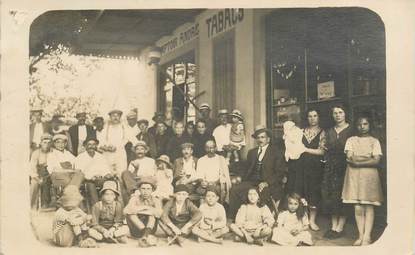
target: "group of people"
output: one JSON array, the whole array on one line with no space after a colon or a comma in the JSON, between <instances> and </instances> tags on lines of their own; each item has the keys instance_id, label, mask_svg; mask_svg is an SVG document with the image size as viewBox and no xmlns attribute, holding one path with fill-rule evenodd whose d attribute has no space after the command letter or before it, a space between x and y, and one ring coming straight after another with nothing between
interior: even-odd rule
<instances>
[{"instance_id":1,"label":"group of people","mask_svg":"<svg viewBox=\"0 0 415 255\"><path fill-rule=\"evenodd\" d=\"M262 245L264 241L270 240L281 245L313 245L309 230L319 230L315 220L320 203L332 213L332 228L326 233L325 238L340 238L345 221L342 211L344 203L355 203L356 219L360 235L355 245L371 243L370 234L373 223L373 205L380 205L382 198L376 167L381 154L379 142L369 134L368 118L358 119L358 136L351 136L352 127L345 122L345 111L340 106L333 108L333 116L336 126L325 132L318 125L319 116L316 110L306 112L309 126L302 130L300 150L291 148L288 128L285 137L285 146L281 145L279 150L272 141L272 132L263 125L256 126L252 135L258 145L248 151L246 160L242 160L241 151L246 145L244 119L240 110L218 110L218 121L210 117L211 108L207 103L199 106L201 117L194 123L173 122L171 126L166 123L164 113L156 113L153 118L154 123L150 128L148 120L138 119L136 110L127 114L125 124L121 120L123 113L116 109L109 112L109 119L106 124L103 117L94 118L92 127L86 123L86 113L81 112L76 115L78 123L67 130L62 130L60 116L54 116L49 126L41 122L42 109L33 109L34 122L30 125L31 163L30 181L32 210L40 206L52 206L57 208L53 226L54 242L60 246L71 246L92 247L98 242L126 243L128 234L138 239L141 247L157 245L156 231L159 226L167 236L167 243L182 245L189 235L195 235L201 241L221 243L225 233L232 232L235 240ZM242 161L244 170L236 174L229 170L231 165ZM295 150L296 157L288 156ZM84 196L87 203L82 203Z\"/></svg>"}]
</instances>

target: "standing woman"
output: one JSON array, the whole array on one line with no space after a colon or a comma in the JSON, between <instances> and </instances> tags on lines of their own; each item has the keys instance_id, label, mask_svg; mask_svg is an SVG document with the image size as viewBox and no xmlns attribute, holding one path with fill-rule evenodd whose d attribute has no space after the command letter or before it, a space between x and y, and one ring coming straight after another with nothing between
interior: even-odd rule
<instances>
[{"instance_id":1,"label":"standing woman","mask_svg":"<svg viewBox=\"0 0 415 255\"><path fill-rule=\"evenodd\" d=\"M383 200L381 184L377 167L378 167L382 153L379 140L370 135L371 127L369 119L367 116L358 118L357 123L357 127L358 135L350 137L347 141L345 147L345 151L348 163L342 195L343 203L354 204L356 221L359 232L359 238L355 241L354 245L367 245L371 243L371 232L373 227L374 217L374 206L380 206Z\"/></svg>"},{"instance_id":2,"label":"standing woman","mask_svg":"<svg viewBox=\"0 0 415 255\"><path fill-rule=\"evenodd\" d=\"M316 109L310 109L306 111L306 116L307 124L303 131L303 136L302 141L305 147L305 151L296 162L290 162L289 167L289 172L287 188L289 193L293 193L294 192L305 198L308 203L310 211L310 228L315 231L319 231L319 228L315 221L321 198L321 183L323 175L323 166L321 161L325 153L326 137L324 130L319 126L320 114Z\"/></svg>"},{"instance_id":3,"label":"standing woman","mask_svg":"<svg viewBox=\"0 0 415 255\"><path fill-rule=\"evenodd\" d=\"M335 239L340 238L343 234L343 229L346 221L345 210L341 197L347 163L344 151L346 141L352 134L352 127L346 121L346 113L343 106L338 105L331 108L332 117L334 121L334 127L327 130L326 137L326 146L327 150L325 158L326 162L323 175L322 186L322 196L323 208L325 212L331 215L331 229L325 233L324 237L330 239Z\"/></svg>"}]
</instances>

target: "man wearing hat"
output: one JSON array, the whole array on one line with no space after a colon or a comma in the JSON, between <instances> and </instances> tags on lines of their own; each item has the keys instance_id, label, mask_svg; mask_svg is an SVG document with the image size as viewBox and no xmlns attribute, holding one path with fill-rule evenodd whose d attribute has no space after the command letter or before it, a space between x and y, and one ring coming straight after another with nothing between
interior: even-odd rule
<instances>
[{"instance_id":1,"label":"man wearing hat","mask_svg":"<svg viewBox=\"0 0 415 255\"><path fill-rule=\"evenodd\" d=\"M72 147L72 153L76 156L82 152L84 151L84 147L82 147L83 142L85 141L86 137L96 137L95 131L93 127L90 125L86 124L86 121L87 117L86 112L78 112L76 115L76 119L78 120L77 124L70 127L68 131L69 131Z\"/></svg>"},{"instance_id":2,"label":"man wearing hat","mask_svg":"<svg viewBox=\"0 0 415 255\"><path fill-rule=\"evenodd\" d=\"M267 205L271 211L275 211L275 204L283 197L283 180L286 174L286 169L284 157L282 152L277 150L274 146L270 144L272 132L263 125L258 125L255 129L254 134L251 136L255 139L258 146L248 151L246 166L248 167L241 183L232 187L230 194L229 216L233 219L235 218L237 211L246 197L247 190L252 187L256 187L259 191L261 200Z\"/></svg>"},{"instance_id":3,"label":"man wearing hat","mask_svg":"<svg viewBox=\"0 0 415 255\"><path fill-rule=\"evenodd\" d=\"M220 109L218 113L219 122L220 124L214 129L213 134L212 134L215 139L217 147L217 153L223 156L226 156L226 153L223 148L224 145L229 145L230 141L230 137L232 125L228 122L228 110L224 109Z\"/></svg>"},{"instance_id":4,"label":"man wearing hat","mask_svg":"<svg viewBox=\"0 0 415 255\"><path fill-rule=\"evenodd\" d=\"M64 134L67 138L67 142L66 149L72 152L72 144L71 140L70 135L67 129L65 129L65 124L62 118L64 117L63 115L59 114L54 114L51 119L48 126L48 133L52 135L53 136L57 134Z\"/></svg>"},{"instance_id":5,"label":"man wearing hat","mask_svg":"<svg viewBox=\"0 0 415 255\"><path fill-rule=\"evenodd\" d=\"M134 144L138 141L137 138L139 131L137 120L137 109L133 109L128 112L126 116L127 121L127 125L125 127L126 133L129 141L125 146L126 153L127 157L127 164L132 160L134 159L134 154L131 153L131 149L133 145Z\"/></svg>"},{"instance_id":6,"label":"man wearing hat","mask_svg":"<svg viewBox=\"0 0 415 255\"><path fill-rule=\"evenodd\" d=\"M103 133L104 125L105 125L104 118L100 116L98 116L93 120L93 124L96 135L97 140L103 142L104 140L104 131Z\"/></svg>"},{"instance_id":7,"label":"man wearing hat","mask_svg":"<svg viewBox=\"0 0 415 255\"><path fill-rule=\"evenodd\" d=\"M128 166L127 170L122 173L121 178L125 186L128 195L136 190L137 184L137 179L143 176L155 176L156 172L156 167L155 160L146 156L149 149L147 145L144 141L139 141L132 147L135 153L136 159L130 162L129 166ZM126 202L127 198L124 198L124 202Z\"/></svg>"},{"instance_id":8,"label":"man wearing hat","mask_svg":"<svg viewBox=\"0 0 415 255\"><path fill-rule=\"evenodd\" d=\"M200 119L204 121L206 125L207 132L208 134L212 134L213 130L217 127L217 123L216 120L212 119L210 115L211 111L211 107L206 103L202 103L199 108L200 114Z\"/></svg>"},{"instance_id":9,"label":"man wearing hat","mask_svg":"<svg viewBox=\"0 0 415 255\"><path fill-rule=\"evenodd\" d=\"M83 143L85 151L80 154L76 157L75 164L77 168L81 170L84 175L87 192L88 201L91 206L95 204L99 199L97 189L97 187L101 187L106 180L110 180L114 179L114 175L111 171L110 165L106 159L101 153L97 152L97 148L99 141L94 137L87 137Z\"/></svg>"},{"instance_id":10,"label":"man wearing hat","mask_svg":"<svg viewBox=\"0 0 415 255\"><path fill-rule=\"evenodd\" d=\"M30 148L33 150L37 148L39 148L41 140L41 136L45 133L47 132L47 127L46 123L42 122L42 116L43 110L39 107L34 107L31 111L31 116L33 121L30 125L29 127L30 143Z\"/></svg>"},{"instance_id":11,"label":"man wearing hat","mask_svg":"<svg viewBox=\"0 0 415 255\"><path fill-rule=\"evenodd\" d=\"M184 143L192 142L189 136L184 132L185 128L183 122L176 122L174 126L174 136L170 139L168 144L167 147L167 154L173 162L178 158L181 156L181 145Z\"/></svg>"},{"instance_id":12,"label":"man wearing hat","mask_svg":"<svg viewBox=\"0 0 415 255\"><path fill-rule=\"evenodd\" d=\"M104 135L103 141L100 141L100 151L103 151L103 155L106 157L110 164L113 172L114 170L120 178L122 172L127 168L127 157L125 149L125 145L128 143L130 138L127 133L126 128L121 122L122 111L117 109L113 109L108 113L110 118L108 122L103 129Z\"/></svg>"},{"instance_id":13,"label":"man wearing hat","mask_svg":"<svg viewBox=\"0 0 415 255\"><path fill-rule=\"evenodd\" d=\"M62 134L58 134L53 137L53 145L54 149L48 154L47 161L47 168L50 174L53 187L58 188L62 188L68 185L73 185L79 188L84 179L84 175L80 170L76 168L75 162L75 158L71 152L65 149L68 140L66 136Z\"/></svg>"},{"instance_id":14,"label":"man wearing hat","mask_svg":"<svg viewBox=\"0 0 415 255\"><path fill-rule=\"evenodd\" d=\"M165 123L166 119L166 117L164 113L162 112L156 112L153 117L152 119L154 122L153 126L148 129L148 132L154 136L156 135L157 124L160 123ZM169 136L173 135L173 129L169 126L166 124L165 124L167 129L166 132L168 136Z\"/></svg>"},{"instance_id":15,"label":"man wearing hat","mask_svg":"<svg viewBox=\"0 0 415 255\"><path fill-rule=\"evenodd\" d=\"M130 232L133 237L140 238L139 242L140 246L152 246L156 244L156 239L153 235L157 228L157 224L162 212L162 202L151 194L156 190L156 180L154 176L144 176L139 179L137 192L133 193L127 205L124 209L124 212Z\"/></svg>"},{"instance_id":16,"label":"man wearing hat","mask_svg":"<svg viewBox=\"0 0 415 255\"><path fill-rule=\"evenodd\" d=\"M137 124L139 128L139 132L137 136L135 137L139 140L147 142L146 143L149 147L149 151L147 156L154 158L158 157L157 156L156 144L154 136L148 132L148 127L149 123L148 120L144 119L140 119L137 123Z\"/></svg>"},{"instance_id":17,"label":"man wearing hat","mask_svg":"<svg viewBox=\"0 0 415 255\"><path fill-rule=\"evenodd\" d=\"M183 184L188 185L189 193L193 193L196 183L196 169L198 158L193 156L193 143L185 143L181 145L182 157L178 158L174 161L174 176L173 183L178 184Z\"/></svg>"}]
</instances>

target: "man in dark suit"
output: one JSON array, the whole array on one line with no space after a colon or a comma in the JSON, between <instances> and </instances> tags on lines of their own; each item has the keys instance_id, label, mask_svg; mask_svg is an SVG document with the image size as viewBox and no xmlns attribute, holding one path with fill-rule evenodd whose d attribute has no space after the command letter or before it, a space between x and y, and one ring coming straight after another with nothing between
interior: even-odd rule
<instances>
[{"instance_id":1,"label":"man in dark suit","mask_svg":"<svg viewBox=\"0 0 415 255\"><path fill-rule=\"evenodd\" d=\"M228 217L234 220L237 212L240 206L246 199L248 190L252 187L257 188L260 194L260 199L268 206L271 211L275 211L276 204L283 196L283 186L286 173L286 167L282 152L277 150L270 142L272 135L271 131L264 126L260 125L255 128L255 133L251 136L257 140L258 147L252 149L248 152L246 166L248 167L241 183L232 187L230 191L230 200Z\"/></svg>"},{"instance_id":2,"label":"man in dark suit","mask_svg":"<svg viewBox=\"0 0 415 255\"><path fill-rule=\"evenodd\" d=\"M84 112L80 112L75 115L78 121L77 125L70 126L69 131L72 147L72 152L76 157L84 149L82 145L84 141L85 141L87 137L91 137L96 138L96 134L94 129L93 126L89 125L86 124L86 113Z\"/></svg>"}]
</instances>

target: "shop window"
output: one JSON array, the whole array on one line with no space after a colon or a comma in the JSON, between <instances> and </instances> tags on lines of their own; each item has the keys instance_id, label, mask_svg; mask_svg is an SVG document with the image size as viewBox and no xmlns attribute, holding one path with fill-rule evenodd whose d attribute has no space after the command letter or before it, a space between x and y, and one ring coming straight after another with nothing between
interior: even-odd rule
<instances>
[{"instance_id":1,"label":"shop window","mask_svg":"<svg viewBox=\"0 0 415 255\"><path fill-rule=\"evenodd\" d=\"M162 66L161 66L159 75L160 79L159 92L159 110L164 111L166 114L168 124L170 124L174 121L182 121L186 122L191 121L196 122L196 110L191 101L195 102L196 86L196 68L194 51L192 51Z\"/></svg>"},{"instance_id":2,"label":"shop window","mask_svg":"<svg viewBox=\"0 0 415 255\"><path fill-rule=\"evenodd\" d=\"M235 96L235 46L234 35L233 30L215 39L213 43L213 99L213 103L215 110L221 109L225 108L230 110L234 108Z\"/></svg>"}]
</instances>

